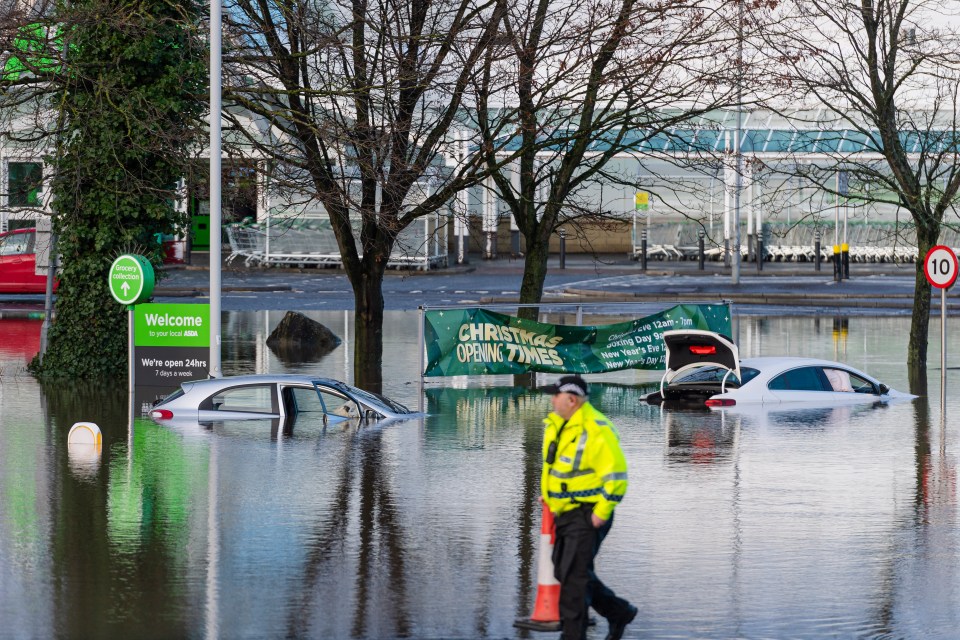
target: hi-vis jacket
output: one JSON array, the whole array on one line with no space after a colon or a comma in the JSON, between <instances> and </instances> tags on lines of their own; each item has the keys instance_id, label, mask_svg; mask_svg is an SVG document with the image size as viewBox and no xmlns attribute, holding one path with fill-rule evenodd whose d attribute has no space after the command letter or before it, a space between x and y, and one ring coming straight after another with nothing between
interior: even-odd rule
<instances>
[{"instance_id":1,"label":"hi-vis jacket","mask_svg":"<svg viewBox=\"0 0 960 640\"><path fill-rule=\"evenodd\" d=\"M556 515L578 508L582 503L593 503L593 514L607 521L626 492L628 482L626 461L619 444L619 436L612 423L587 401L565 424L561 417L552 411L544 421L543 466L541 480L541 494L549 509ZM552 464L548 463L550 444L557 441L555 458Z\"/></svg>"}]
</instances>

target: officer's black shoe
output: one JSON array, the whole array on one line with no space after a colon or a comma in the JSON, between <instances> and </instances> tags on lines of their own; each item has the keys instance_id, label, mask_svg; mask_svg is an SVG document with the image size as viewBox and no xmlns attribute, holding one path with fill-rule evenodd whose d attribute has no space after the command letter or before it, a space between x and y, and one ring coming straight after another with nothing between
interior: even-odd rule
<instances>
[{"instance_id":1,"label":"officer's black shoe","mask_svg":"<svg viewBox=\"0 0 960 640\"><path fill-rule=\"evenodd\" d=\"M620 640L622 637L627 625L633 621L637 615L638 610L634 605L629 605L627 614L623 617L617 620L611 620L609 623L609 629L605 640Z\"/></svg>"}]
</instances>

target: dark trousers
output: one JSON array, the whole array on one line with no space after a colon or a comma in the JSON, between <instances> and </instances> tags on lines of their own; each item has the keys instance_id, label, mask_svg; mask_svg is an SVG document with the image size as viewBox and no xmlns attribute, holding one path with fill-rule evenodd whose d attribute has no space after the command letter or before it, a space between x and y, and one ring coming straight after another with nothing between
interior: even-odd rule
<instances>
[{"instance_id":1,"label":"dark trousers","mask_svg":"<svg viewBox=\"0 0 960 640\"><path fill-rule=\"evenodd\" d=\"M561 585L559 608L562 626L562 640L582 640L586 638L588 618L588 609L592 606L600 615L609 620L620 620L629 614L629 603L616 595L600 581L594 571L594 559L603 540L612 526L613 516L601 528L594 528L591 520L592 505L585 506L565 513L556 518L556 538L553 554L555 576Z\"/></svg>"}]
</instances>

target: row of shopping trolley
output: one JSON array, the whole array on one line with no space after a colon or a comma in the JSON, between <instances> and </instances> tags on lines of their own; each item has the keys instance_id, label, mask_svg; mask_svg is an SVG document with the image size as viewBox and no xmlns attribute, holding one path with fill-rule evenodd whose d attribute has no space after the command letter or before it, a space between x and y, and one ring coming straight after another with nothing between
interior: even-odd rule
<instances>
[{"instance_id":1,"label":"row of shopping trolley","mask_svg":"<svg viewBox=\"0 0 960 640\"><path fill-rule=\"evenodd\" d=\"M245 266L293 266L297 267L318 266L339 267L343 260L329 219L298 217L273 219L260 223L251 220L225 225L225 231L231 251L226 260L226 265L242 259ZM440 224L438 218L428 216L417 220L398 235L387 266L391 268L414 268L426 270L447 265L446 227ZM355 222L354 229L359 229L359 221Z\"/></svg>"},{"instance_id":2,"label":"row of shopping trolley","mask_svg":"<svg viewBox=\"0 0 960 640\"><path fill-rule=\"evenodd\" d=\"M634 230L633 257L639 259L642 252L642 233L646 231L646 250L648 260L695 260L699 258L701 234L703 238L705 260L723 260L727 250L721 233L711 235L697 223L673 223L652 225ZM846 236L851 261L865 263L909 263L919 260L915 227L910 225L886 223L848 225ZM789 262L811 262L816 260L817 244L819 239L820 259L825 262L832 257L835 234L833 225L794 224L772 223L763 226L763 257L764 261ZM742 258L755 260L756 244L750 247L751 240L745 231L741 231L741 251ZM944 229L939 243L960 248L960 232L954 229ZM842 228L837 241L843 242Z\"/></svg>"}]
</instances>

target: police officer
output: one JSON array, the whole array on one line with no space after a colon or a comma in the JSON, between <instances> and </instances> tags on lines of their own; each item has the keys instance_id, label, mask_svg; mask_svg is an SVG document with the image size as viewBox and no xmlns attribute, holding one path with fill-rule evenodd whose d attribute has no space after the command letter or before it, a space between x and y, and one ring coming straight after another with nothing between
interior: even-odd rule
<instances>
[{"instance_id":1,"label":"police officer","mask_svg":"<svg viewBox=\"0 0 960 640\"><path fill-rule=\"evenodd\" d=\"M555 576L561 585L559 606L562 626L562 640L582 640L586 638L588 608L592 607L609 622L608 640L617 640L622 637L625 627L637 616L637 608L615 594L599 580L594 571L594 559L612 524L614 511L627 490L627 465L619 443L619 436L612 423L588 402L588 385L579 375L562 376L557 383L541 388L552 395L553 412L545 419L541 484L541 498L554 515L556 523L556 540L553 552Z\"/></svg>"}]
</instances>

